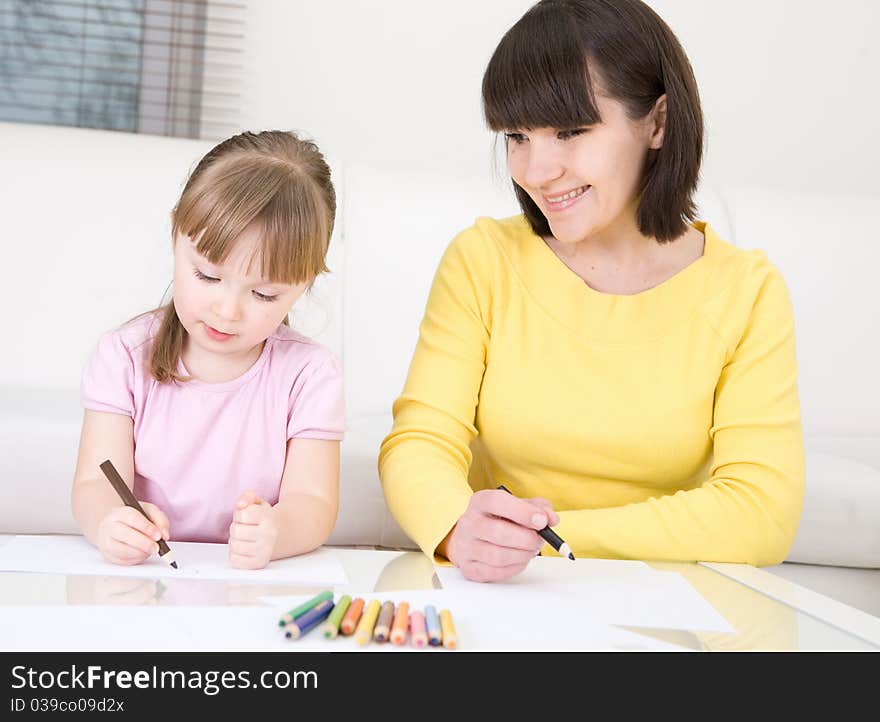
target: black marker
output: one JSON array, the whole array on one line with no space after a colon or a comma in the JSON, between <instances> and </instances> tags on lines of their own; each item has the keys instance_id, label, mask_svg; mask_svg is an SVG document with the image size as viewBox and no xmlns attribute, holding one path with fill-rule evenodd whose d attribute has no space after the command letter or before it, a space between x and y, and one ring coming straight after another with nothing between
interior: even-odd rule
<instances>
[{"instance_id":1,"label":"black marker","mask_svg":"<svg viewBox=\"0 0 880 722\"><path fill-rule=\"evenodd\" d=\"M544 539L558 552L563 556L567 556L571 561L576 559L567 543L548 526L536 532ZM512 492L502 485L498 485L498 489L502 490L512 495Z\"/></svg>"}]
</instances>

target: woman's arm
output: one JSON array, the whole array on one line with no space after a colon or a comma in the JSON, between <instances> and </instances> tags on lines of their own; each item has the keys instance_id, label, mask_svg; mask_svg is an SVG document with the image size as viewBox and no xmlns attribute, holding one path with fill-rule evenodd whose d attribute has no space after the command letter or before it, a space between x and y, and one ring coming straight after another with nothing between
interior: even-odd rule
<instances>
[{"instance_id":1,"label":"woman's arm","mask_svg":"<svg viewBox=\"0 0 880 722\"><path fill-rule=\"evenodd\" d=\"M492 263L484 249L486 241L471 229L458 236L447 249L436 272L420 328L420 333L403 392L393 405L394 423L392 431L383 441L379 457L379 471L386 503L403 529L430 557L463 514L473 493L467 480L472 457L469 445L476 434L474 420L489 342L489 279Z\"/></svg>"},{"instance_id":2,"label":"woman's arm","mask_svg":"<svg viewBox=\"0 0 880 722\"><path fill-rule=\"evenodd\" d=\"M455 563L467 577L491 582L517 574L532 560L544 541L535 531L556 518L548 501L541 499L520 499L500 490L484 489L475 493L467 480L472 460L470 445L477 433L475 418L489 350L494 308L504 304L492 296L510 282L509 271L503 264L494 239L479 225L460 234L445 252L434 279L404 391L394 404L394 427L381 446L379 465L386 503L400 525L428 556L441 556Z\"/></svg>"},{"instance_id":3,"label":"woman's arm","mask_svg":"<svg viewBox=\"0 0 880 722\"><path fill-rule=\"evenodd\" d=\"M709 477L697 488L620 507L559 512L561 520L557 530L578 555L641 559L728 562L769 565L781 562L787 555L797 530L805 488L804 454L797 384L797 370L793 313L783 278L773 269L762 284L744 332L732 348L716 385L713 423L710 432L714 457ZM555 554L548 544L543 552Z\"/></svg>"}]
</instances>

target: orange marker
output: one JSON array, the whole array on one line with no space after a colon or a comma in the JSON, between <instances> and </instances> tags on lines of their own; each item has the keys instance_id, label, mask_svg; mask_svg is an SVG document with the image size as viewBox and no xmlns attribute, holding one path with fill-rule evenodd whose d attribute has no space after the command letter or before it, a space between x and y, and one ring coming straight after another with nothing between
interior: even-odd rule
<instances>
[{"instance_id":1,"label":"orange marker","mask_svg":"<svg viewBox=\"0 0 880 722\"><path fill-rule=\"evenodd\" d=\"M364 610L364 600L359 597L352 602L339 625L339 631L346 635L352 634L357 626L358 621L361 617L361 614Z\"/></svg>"},{"instance_id":2,"label":"orange marker","mask_svg":"<svg viewBox=\"0 0 880 722\"><path fill-rule=\"evenodd\" d=\"M398 645L403 645L406 641L408 625L408 618L409 604L406 602L401 602L398 606L396 610L390 634L390 639L393 644Z\"/></svg>"},{"instance_id":3,"label":"orange marker","mask_svg":"<svg viewBox=\"0 0 880 722\"><path fill-rule=\"evenodd\" d=\"M442 632L442 636L443 646L448 649L455 649L457 645L456 631L454 626L452 616L449 610L443 609L440 613L440 621Z\"/></svg>"},{"instance_id":4,"label":"orange marker","mask_svg":"<svg viewBox=\"0 0 880 722\"><path fill-rule=\"evenodd\" d=\"M420 648L427 646L428 641L425 617L423 613L419 611L415 611L410 614L411 639L413 646Z\"/></svg>"},{"instance_id":5,"label":"orange marker","mask_svg":"<svg viewBox=\"0 0 880 722\"><path fill-rule=\"evenodd\" d=\"M347 611L340 624L340 630L343 635L351 635L355 630L362 613L365 603L363 598L355 598L352 602Z\"/></svg>"}]
</instances>

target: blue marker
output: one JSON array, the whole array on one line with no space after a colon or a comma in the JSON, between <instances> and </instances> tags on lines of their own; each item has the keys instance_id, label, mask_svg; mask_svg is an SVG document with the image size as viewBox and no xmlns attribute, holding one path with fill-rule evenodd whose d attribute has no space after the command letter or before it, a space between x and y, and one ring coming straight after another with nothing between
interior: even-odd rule
<instances>
[{"instance_id":1,"label":"blue marker","mask_svg":"<svg viewBox=\"0 0 880 722\"><path fill-rule=\"evenodd\" d=\"M433 605L427 605L425 608L425 615L429 646L441 646L442 642L442 634L437 611Z\"/></svg>"},{"instance_id":2,"label":"blue marker","mask_svg":"<svg viewBox=\"0 0 880 722\"><path fill-rule=\"evenodd\" d=\"M298 639L326 619L332 611L334 604L331 600L323 600L314 607L295 619L294 621L285 625L285 637L292 639Z\"/></svg>"}]
</instances>

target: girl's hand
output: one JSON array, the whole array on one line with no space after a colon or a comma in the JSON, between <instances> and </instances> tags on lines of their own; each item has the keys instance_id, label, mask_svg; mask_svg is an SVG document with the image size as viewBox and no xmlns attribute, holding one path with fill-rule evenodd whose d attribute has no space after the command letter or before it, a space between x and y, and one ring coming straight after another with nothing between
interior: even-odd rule
<instances>
[{"instance_id":1,"label":"girl's hand","mask_svg":"<svg viewBox=\"0 0 880 722\"><path fill-rule=\"evenodd\" d=\"M552 526L560 522L549 501L543 498L521 499L501 490L483 490L473 493L467 508L449 535L446 546L446 554L450 561L458 567L466 578L480 582L501 581L522 572L546 542L536 531L548 525Z\"/></svg>"},{"instance_id":2,"label":"girl's hand","mask_svg":"<svg viewBox=\"0 0 880 722\"><path fill-rule=\"evenodd\" d=\"M229 559L233 567L244 569L259 569L265 567L271 559L278 533L276 514L273 506L262 500L252 491L245 491L237 500L232 522L229 529Z\"/></svg>"},{"instance_id":3,"label":"girl's hand","mask_svg":"<svg viewBox=\"0 0 880 722\"><path fill-rule=\"evenodd\" d=\"M141 506L151 519L147 519L137 510L128 506L114 507L100 522L97 531L97 547L106 561L122 565L135 565L141 563L154 554L158 553L158 541L161 537L167 541L170 537L170 526L167 516L155 505L141 501Z\"/></svg>"}]
</instances>

